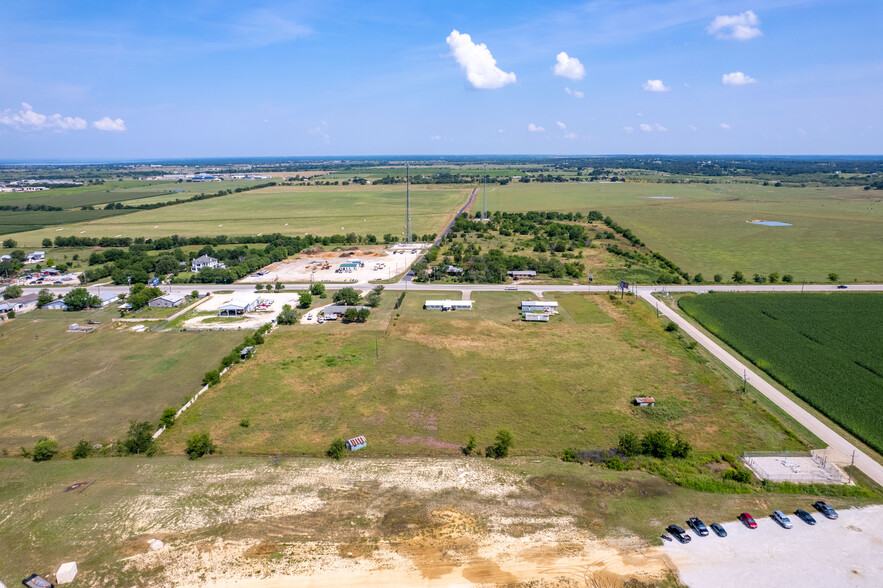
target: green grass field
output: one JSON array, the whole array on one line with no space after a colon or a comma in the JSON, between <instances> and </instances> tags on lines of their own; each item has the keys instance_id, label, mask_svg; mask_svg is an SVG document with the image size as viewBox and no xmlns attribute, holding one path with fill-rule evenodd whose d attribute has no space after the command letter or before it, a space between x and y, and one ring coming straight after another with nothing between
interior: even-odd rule
<instances>
[{"instance_id":1,"label":"green grass field","mask_svg":"<svg viewBox=\"0 0 883 588\"><path fill-rule=\"evenodd\" d=\"M797 281L825 281L829 272L835 272L845 281L871 281L883 278L883 248L879 245L883 230L883 201L877 193L856 188L777 188L745 183L718 184L591 183L516 183L488 188L488 208L492 211L587 211L595 208L631 230L652 249L661 253L692 274L701 273L708 279L717 272L727 279L737 269L750 277L755 273L791 273ZM791 227L766 227L745 222L756 219L793 223ZM649 197L664 195L675 200L656 200Z\"/></svg>"},{"instance_id":2,"label":"green grass field","mask_svg":"<svg viewBox=\"0 0 883 588\"><path fill-rule=\"evenodd\" d=\"M399 236L403 234L405 193L403 186L294 187L277 186L228 196L133 213L104 221L64 225L18 234L14 237L25 246L38 246L45 237L53 238L58 235L154 237L174 235L191 236L216 235L252 235L260 233L306 234L325 235L353 233L360 235L372 233L381 238L386 232ZM433 186L412 187L412 218L414 231L419 234L439 232L468 198L468 188L441 188ZM201 184L207 192L217 191L215 184Z\"/></svg>"},{"instance_id":3,"label":"green grass field","mask_svg":"<svg viewBox=\"0 0 883 588\"><path fill-rule=\"evenodd\" d=\"M682 297L679 306L707 329L803 399L878 451L883 452L883 422L879 416L883 410L883 357L880 352L883 347L883 293L822 294L742 294L717 293L710 295Z\"/></svg>"},{"instance_id":4,"label":"green grass field","mask_svg":"<svg viewBox=\"0 0 883 588\"><path fill-rule=\"evenodd\" d=\"M499 428L508 428L515 437L516 455L552 455L567 447L611 447L622 431L663 427L683 434L702 450L778 449L803 447L750 398L733 392L728 382L694 359L678 340L663 332L652 312L645 305L614 302L605 297L563 296L563 314L550 324L523 324L517 309L524 295L516 292L475 293L475 310L444 313L421 308L427 298L450 297L452 293L408 293L402 306L388 323L375 316L365 325L292 326L279 329L259 350L254 360L235 368L191 409L160 442L167 452L180 452L186 437L194 432L208 430L227 454L320 454L334 437L366 435L370 442L365 455L457 455L469 434L475 434L480 448L490 443ZM655 395L658 406L647 412L631 405L634 395ZM242 418L251 420L248 429L238 425Z\"/></svg>"},{"instance_id":5,"label":"green grass field","mask_svg":"<svg viewBox=\"0 0 883 588\"><path fill-rule=\"evenodd\" d=\"M86 312L33 311L0 326L0 355L4 360L0 372L0 396L4 409L0 415L0 448L17 453L20 446L31 447L42 436L57 439L62 449L69 451L81 438L104 443L124 436L130 419L157 421L162 410L170 406L179 407L200 388L202 376L241 340L242 333L132 333L109 323L116 310L106 309ZM89 319L101 321L100 328L92 333L67 333L68 324L82 323Z\"/></svg>"}]
</instances>

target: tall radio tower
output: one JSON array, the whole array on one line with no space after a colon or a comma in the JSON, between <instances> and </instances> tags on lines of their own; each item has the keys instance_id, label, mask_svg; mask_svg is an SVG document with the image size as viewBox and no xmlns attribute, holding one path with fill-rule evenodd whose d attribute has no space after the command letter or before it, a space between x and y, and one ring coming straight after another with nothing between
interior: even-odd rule
<instances>
[{"instance_id":1,"label":"tall radio tower","mask_svg":"<svg viewBox=\"0 0 883 588\"><path fill-rule=\"evenodd\" d=\"M487 207L487 165L485 162L484 166L483 187L483 209L482 220L486 221L488 220Z\"/></svg>"},{"instance_id":2,"label":"tall radio tower","mask_svg":"<svg viewBox=\"0 0 883 588\"><path fill-rule=\"evenodd\" d=\"M409 164L406 164L406 223L405 228L406 232L405 243L411 243L413 234L412 229L411 209L410 198Z\"/></svg>"}]
</instances>

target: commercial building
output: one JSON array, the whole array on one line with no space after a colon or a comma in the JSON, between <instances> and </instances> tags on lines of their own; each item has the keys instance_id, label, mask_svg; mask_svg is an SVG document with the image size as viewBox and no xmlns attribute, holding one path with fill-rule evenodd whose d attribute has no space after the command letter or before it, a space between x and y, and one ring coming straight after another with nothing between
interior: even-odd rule
<instances>
[{"instance_id":1,"label":"commercial building","mask_svg":"<svg viewBox=\"0 0 883 588\"><path fill-rule=\"evenodd\" d=\"M237 316L254 311L257 307L260 301L259 297L255 296L244 296L234 298L229 302L219 307L218 316Z\"/></svg>"},{"instance_id":2,"label":"commercial building","mask_svg":"<svg viewBox=\"0 0 883 588\"><path fill-rule=\"evenodd\" d=\"M533 270L519 270L515 271L508 271L507 274L510 277L516 280L523 278L529 278L536 277L537 272Z\"/></svg>"}]
</instances>

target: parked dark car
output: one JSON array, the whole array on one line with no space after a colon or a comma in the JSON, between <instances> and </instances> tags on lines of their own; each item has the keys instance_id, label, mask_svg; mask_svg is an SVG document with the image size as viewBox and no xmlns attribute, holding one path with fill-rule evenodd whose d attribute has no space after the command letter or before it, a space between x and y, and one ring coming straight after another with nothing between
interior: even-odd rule
<instances>
[{"instance_id":1,"label":"parked dark car","mask_svg":"<svg viewBox=\"0 0 883 588\"><path fill-rule=\"evenodd\" d=\"M691 539L690 535L685 532L685 530L677 525L669 525L666 530L674 537L680 542L684 544L689 543Z\"/></svg>"},{"instance_id":2,"label":"parked dark car","mask_svg":"<svg viewBox=\"0 0 883 588\"><path fill-rule=\"evenodd\" d=\"M726 537L727 533L725 529L718 523L712 523L711 528L715 533L717 535L720 537Z\"/></svg>"},{"instance_id":3,"label":"parked dark car","mask_svg":"<svg viewBox=\"0 0 883 588\"><path fill-rule=\"evenodd\" d=\"M705 524L697 517L691 517L687 522L690 527L700 536L704 537L709 535L709 531Z\"/></svg>"},{"instance_id":4,"label":"parked dark car","mask_svg":"<svg viewBox=\"0 0 883 588\"><path fill-rule=\"evenodd\" d=\"M815 525L816 521L812 515L806 511L802 509L798 509L795 511L795 515L806 523L810 525Z\"/></svg>"},{"instance_id":5,"label":"parked dark car","mask_svg":"<svg viewBox=\"0 0 883 588\"><path fill-rule=\"evenodd\" d=\"M738 519L751 529L757 529L757 524L754 518L747 512L744 512L739 515Z\"/></svg>"},{"instance_id":6,"label":"parked dark car","mask_svg":"<svg viewBox=\"0 0 883 588\"><path fill-rule=\"evenodd\" d=\"M823 501L816 501L813 505L822 515L829 519L833 520L838 518L837 512Z\"/></svg>"}]
</instances>

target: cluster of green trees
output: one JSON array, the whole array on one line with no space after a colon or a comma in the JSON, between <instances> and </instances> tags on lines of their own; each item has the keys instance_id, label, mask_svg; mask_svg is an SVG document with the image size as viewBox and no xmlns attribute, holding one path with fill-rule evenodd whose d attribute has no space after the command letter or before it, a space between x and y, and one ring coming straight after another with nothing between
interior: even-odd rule
<instances>
[{"instance_id":1,"label":"cluster of green trees","mask_svg":"<svg viewBox=\"0 0 883 588\"><path fill-rule=\"evenodd\" d=\"M508 457L509 450L513 444L513 436L507 429L502 429L498 431L493 443L486 447L484 454L487 458L499 459ZM460 448L464 455L469 456L475 453L477 447L476 440L474 435L469 435L466 445Z\"/></svg>"},{"instance_id":2,"label":"cluster of green trees","mask_svg":"<svg viewBox=\"0 0 883 588\"><path fill-rule=\"evenodd\" d=\"M692 450L691 444L678 435L673 438L667 431L657 430L646 433L639 439L635 433L629 432L620 435L617 448L620 453L630 457L640 455L646 455L660 459L677 458L687 458Z\"/></svg>"}]
</instances>

